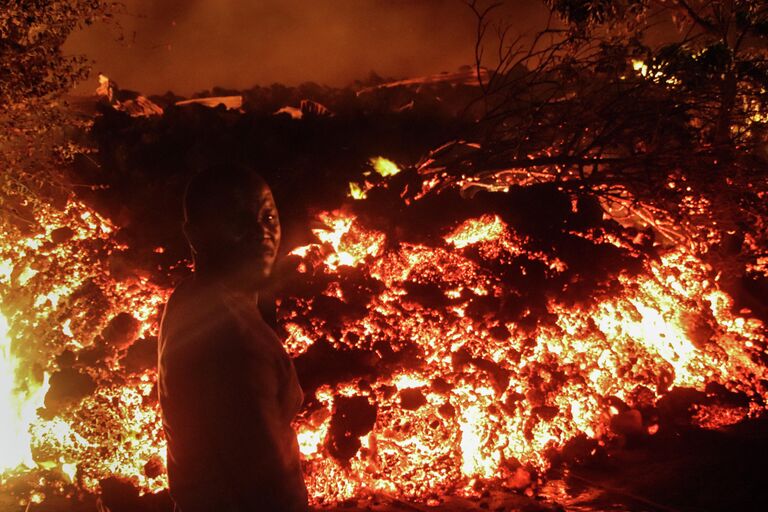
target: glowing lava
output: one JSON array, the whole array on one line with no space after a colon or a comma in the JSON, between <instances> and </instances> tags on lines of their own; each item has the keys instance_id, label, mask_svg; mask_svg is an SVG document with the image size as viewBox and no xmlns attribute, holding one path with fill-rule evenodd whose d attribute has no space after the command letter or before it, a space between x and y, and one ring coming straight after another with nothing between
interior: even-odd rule
<instances>
[{"instance_id":1,"label":"glowing lava","mask_svg":"<svg viewBox=\"0 0 768 512\"><path fill-rule=\"evenodd\" d=\"M35 463L32 457L30 427L37 417L37 408L42 407L47 387L48 375L42 383L36 383L26 373L18 358L12 353L12 343L6 318L0 313L0 473L21 467L33 468Z\"/></svg>"},{"instance_id":2,"label":"glowing lava","mask_svg":"<svg viewBox=\"0 0 768 512\"><path fill-rule=\"evenodd\" d=\"M323 293L343 310L350 303L346 293L356 290L345 276L358 275L362 284L375 279L364 312L340 323L316 310L314 297L281 305L290 337L286 344L295 357L306 352L320 338L342 349L372 350L378 357L376 374L352 379L317 393L325 421L300 420L297 425L307 464L307 480L311 493L319 499L341 500L376 490L414 498L443 493L473 493L478 479L490 484L514 478L520 464L538 471L549 467L547 455L581 434L596 440L610 435L610 417L618 413L613 401L632 403L637 393L648 393L654 401L664 396L673 385L701 390L712 381L762 401L766 392L760 383L768 374L755 360L753 348L764 344L763 324L731 314L730 300L709 277L708 267L682 248L664 252L658 260L648 259L639 273L620 272L612 288L596 290L578 305L552 295L538 325L524 322L531 314L523 310L520 321L500 320L495 311L518 292L488 268L514 272L522 263L539 265L555 280L568 269L557 257L529 248L529 242L493 214L467 220L444 235L444 244L429 245L406 243L388 246L385 234L364 228L354 216L339 211L320 216L327 228L316 232L321 243L299 249L308 273L330 282ZM319 438L328 438L328 421L340 397L364 396L377 407L377 419L371 431L360 438L360 450L347 462L335 460ZM731 424L751 411L714 408L701 413L702 424ZM413 293L414 286L431 290L426 298ZM607 243L632 249L623 242L606 237ZM478 309L484 302L493 305L486 310ZM649 423L649 432L659 427Z\"/></svg>"},{"instance_id":3,"label":"glowing lava","mask_svg":"<svg viewBox=\"0 0 768 512\"><path fill-rule=\"evenodd\" d=\"M711 268L683 247L644 255L631 236L600 228L564 234L587 248L575 257L536 244L496 214L477 214L412 241L403 226L369 228L359 215L340 209L318 215L317 242L290 252L300 259L299 278L307 287L281 298L277 318L287 334L285 346L294 358L309 354L322 344L332 357L356 354L358 369L307 391L307 405L295 423L308 487L314 503L334 503L375 492L424 501L441 494L470 495L548 468L551 455L579 436L601 441L612 436L611 419L621 410L639 407L640 397L652 406L678 385L702 391L711 383L747 397L749 405L715 404L692 412L702 427L721 428L762 412L768 392L763 385L768 373L760 362L765 350L765 327L757 320L733 313L732 299L719 288ZM165 447L154 390L153 343L159 310L170 291L119 267L121 246L114 241L110 224L80 203L71 202L61 212L41 205L34 232L7 229L5 243L0 245L0 297L6 317L0 317L0 414L0 473L21 466L48 469L37 479L41 488L56 489L57 478L86 491L97 491L99 479L115 475L127 478L143 493L166 488ZM42 373L73 377L92 385L86 394L52 406L44 418L35 416L48 388L29 384L35 363ZM634 265L631 271L622 267L607 277L599 272L577 293L570 292L584 276L571 268L591 256L588 251L607 248ZM122 314L132 317L131 339L113 339L109 325ZM660 428L649 415L641 427L652 434ZM380 175L394 173L385 161L377 161ZM145 365L136 364L138 349L145 350ZM560 286L539 294L550 281Z\"/></svg>"}]
</instances>

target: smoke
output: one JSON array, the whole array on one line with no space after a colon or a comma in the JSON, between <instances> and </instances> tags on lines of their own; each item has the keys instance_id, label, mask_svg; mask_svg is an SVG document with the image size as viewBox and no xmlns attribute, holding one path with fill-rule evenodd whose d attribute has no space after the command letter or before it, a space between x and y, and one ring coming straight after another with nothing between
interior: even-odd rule
<instances>
[{"instance_id":1,"label":"smoke","mask_svg":"<svg viewBox=\"0 0 768 512\"><path fill-rule=\"evenodd\" d=\"M104 73L124 87L148 93L162 93L169 90L186 95L215 86L242 88L279 82L291 85L307 81L339 86L365 77L372 71L384 76L404 77L456 70L459 66L473 62L476 20L462 0L162 0L124 0L125 12L117 16L117 24L98 24L73 35L65 47L66 52L84 54L94 61L94 71ZM539 27L545 11L540 0L512 1L505 7L515 13L511 20L518 30L531 31ZM80 85L78 92L91 93L94 83Z\"/></svg>"}]
</instances>

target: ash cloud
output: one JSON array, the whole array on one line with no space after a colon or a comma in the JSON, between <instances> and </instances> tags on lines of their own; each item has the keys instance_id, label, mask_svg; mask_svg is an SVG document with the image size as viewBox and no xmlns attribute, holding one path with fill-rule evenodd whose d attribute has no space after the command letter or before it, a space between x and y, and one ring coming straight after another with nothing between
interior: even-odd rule
<instances>
[{"instance_id":1,"label":"ash cloud","mask_svg":"<svg viewBox=\"0 0 768 512\"><path fill-rule=\"evenodd\" d=\"M169 90L186 95L216 86L242 88L279 82L291 85L309 81L335 86L343 86L374 71L383 76L406 77L454 70L473 61L475 21L469 8L460 0L163 0L125 0L124 12L117 16L118 25L99 24L73 35L65 47L66 52L84 54L94 61L93 71L108 75L123 87L158 94ZM534 31L546 17L546 11L541 1L508 2L505 8L517 31ZM80 86L78 92L91 93L92 81Z\"/></svg>"}]
</instances>

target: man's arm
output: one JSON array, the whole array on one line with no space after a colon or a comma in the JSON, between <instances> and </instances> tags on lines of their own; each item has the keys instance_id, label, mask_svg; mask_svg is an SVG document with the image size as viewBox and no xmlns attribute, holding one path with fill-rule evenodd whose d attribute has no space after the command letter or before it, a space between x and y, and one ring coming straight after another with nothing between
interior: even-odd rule
<instances>
[{"instance_id":1,"label":"man's arm","mask_svg":"<svg viewBox=\"0 0 768 512\"><path fill-rule=\"evenodd\" d=\"M212 338L210 369L206 376L206 409L211 412L208 419L213 451L218 459L218 466L226 474L236 501L251 504L255 502L279 502L292 499L289 473L295 463L290 428L284 420L286 414L278 399L280 382L277 364L272 352L260 349L251 337L255 334L234 321L223 323Z\"/></svg>"}]
</instances>

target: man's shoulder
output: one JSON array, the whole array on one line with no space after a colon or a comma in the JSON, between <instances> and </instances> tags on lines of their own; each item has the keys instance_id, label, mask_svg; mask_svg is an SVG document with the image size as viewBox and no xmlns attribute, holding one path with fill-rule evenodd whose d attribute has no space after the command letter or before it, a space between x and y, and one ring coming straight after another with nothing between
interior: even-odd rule
<instances>
[{"instance_id":1,"label":"man's shoulder","mask_svg":"<svg viewBox=\"0 0 768 512\"><path fill-rule=\"evenodd\" d=\"M160 329L161 345L178 338L182 338L187 342L194 340L204 341L207 337L219 335L226 331L238 329L237 320L231 311L217 286L202 283L190 277L178 284L172 293L166 305Z\"/></svg>"}]
</instances>

